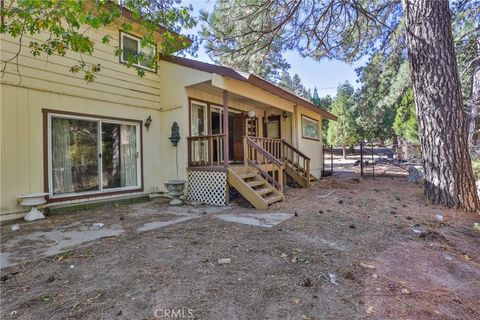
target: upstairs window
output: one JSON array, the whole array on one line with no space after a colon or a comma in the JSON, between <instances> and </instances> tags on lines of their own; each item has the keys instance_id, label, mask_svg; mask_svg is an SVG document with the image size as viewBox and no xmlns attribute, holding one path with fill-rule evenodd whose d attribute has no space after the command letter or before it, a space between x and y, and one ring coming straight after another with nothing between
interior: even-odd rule
<instances>
[{"instance_id":1,"label":"upstairs window","mask_svg":"<svg viewBox=\"0 0 480 320\"><path fill-rule=\"evenodd\" d=\"M144 69L155 72L156 70L156 48L152 46L147 46L143 47L141 44L141 39L126 33L121 32L121 37L121 44L120 42L122 53L120 59L122 63L127 63L133 59L135 61L138 57L138 61L135 62L131 65Z\"/></svg>"}]
</instances>

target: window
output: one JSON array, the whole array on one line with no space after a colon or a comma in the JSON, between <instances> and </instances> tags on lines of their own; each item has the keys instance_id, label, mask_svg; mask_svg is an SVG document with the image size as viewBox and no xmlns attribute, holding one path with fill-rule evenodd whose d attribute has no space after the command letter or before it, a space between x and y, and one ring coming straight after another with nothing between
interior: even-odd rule
<instances>
[{"instance_id":1,"label":"window","mask_svg":"<svg viewBox=\"0 0 480 320\"><path fill-rule=\"evenodd\" d=\"M101 192L137 189L141 188L140 127L140 123L56 114L48 114L48 121L49 193L51 198Z\"/></svg>"},{"instance_id":2,"label":"window","mask_svg":"<svg viewBox=\"0 0 480 320\"><path fill-rule=\"evenodd\" d=\"M120 57L121 62L126 63L132 60L138 59L138 63L133 62L133 65L151 71L156 71L156 48L151 46L141 47L141 39L128 34L121 32L121 45L122 53Z\"/></svg>"},{"instance_id":3,"label":"window","mask_svg":"<svg viewBox=\"0 0 480 320\"><path fill-rule=\"evenodd\" d=\"M319 130L319 121L312 119L302 115L302 137L304 138L318 140L320 139Z\"/></svg>"},{"instance_id":4,"label":"window","mask_svg":"<svg viewBox=\"0 0 480 320\"><path fill-rule=\"evenodd\" d=\"M200 136L208 134L207 121L207 105L203 103L197 102L192 101L191 106L191 136Z\"/></svg>"}]
</instances>

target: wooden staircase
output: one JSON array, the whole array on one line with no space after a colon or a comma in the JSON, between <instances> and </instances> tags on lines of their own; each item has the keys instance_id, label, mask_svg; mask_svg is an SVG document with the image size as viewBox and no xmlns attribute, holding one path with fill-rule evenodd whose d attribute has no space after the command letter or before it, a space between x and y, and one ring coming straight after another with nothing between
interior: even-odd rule
<instances>
[{"instance_id":1,"label":"wooden staircase","mask_svg":"<svg viewBox=\"0 0 480 320\"><path fill-rule=\"evenodd\" d=\"M294 147L287 142L283 141L283 160L285 164L285 173L295 181L299 186L304 187L309 187L311 183L317 180L310 172L310 158Z\"/></svg>"},{"instance_id":2,"label":"wooden staircase","mask_svg":"<svg viewBox=\"0 0 480 320\"><path fill-rule=\"evenodd\" d=\"M312 181L317 180L310 173L310 158L289 144L280 139L275 139L252 137L244 137L244 166L238 167L230 167L228 170L228 183L232 186L248 200L253 205L257 208L264 209L273 203L284 200L283 190L284 184L284 174L286 174L296 181L301 187L309 187Z\"/></svg>"},{"instance_id":3,"label":"wooden staircase","mask_svg":"<svg viewBox=\"0 0 480 320\"><path fill-rule=\"evenodd\" d=\"M232 186L240 193L255 207L259 209L266 209L270 204L284 200L283 193L276 189L253 168L246 166L242 166L240 167L230 167L228 170L228 183Z\"/></svg>"}]
</instances>

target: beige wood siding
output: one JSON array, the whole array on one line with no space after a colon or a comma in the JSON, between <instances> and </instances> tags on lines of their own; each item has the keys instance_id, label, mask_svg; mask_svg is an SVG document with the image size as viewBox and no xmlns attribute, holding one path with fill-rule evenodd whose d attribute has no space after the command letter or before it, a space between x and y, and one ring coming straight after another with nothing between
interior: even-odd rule
<instances>
[{"instance_id":1,"label":"beige wood siding","mask_svg":"<svg viewBox=\"0 0 480 320\"><path fill-rule=\"evenodd\" d=\"M8 84L63 94L94 99L133 106L156 109L161 109L160 102L161 83L159 73L145 71L145 77L139 77L134 68L129 68L119 62L119 57L114 55L114 49L118 46L120 33L118 29L111 28L88 32L95 45L94 56L82 55L70 51L64 58L58 55L33 57L27 45L32 41L44 40L48 38L47 34L36 35L35 38L24 36L23 45L18 62L18 73L16 63L9 63L4 77L0 82ZM100 64L101 70L97 75L94 83L88 83L82 78L84 73L73 74L68 70L83 59L86 63ZM19 48L18 40L2 34L1 41L1 59L6 60L15 55ZM109 44L103 44L101 40L104 34L109 34L111 39Z\"/></svg>"},{"instance_id":2,"label":"beige wood siding","mask_svg":"<svg viewBox=\"0 0 480 320\"><path fill-rule=\"evenodd\" d=\"M322 146L323 146L322 139L322 126L321 115L303 107L298 107L295 115L296 127L296 131L298 142L298 148L309 157L311 158L310 169L311 167L311 173L317 178L321 177L321 173L323 168L322 157L323 153ZM308 139L302 138L302 114L308 117L319 121L320 138L319 141Z\"/></svg>"},{"instance_id":3,"label":"beige wood siding","mask_svg":"<svg viewBox=\"0 0 480 320\"><path fill-rule=\"evenodd\" d=\"M162 92L160 70L156 73L145 71L145 77L139 77L134 69L121 64L113 52L119 41L119 29L90 31L89 35L95 42L94 56L83 56L84 61L102 65L94 83L87 84L81 73L73 74L69 72L70 67L79 63L80 57L77 53L70 53L66 56L34 57L29 53L28 42L35 40L27 35L23 40L24 46L18 60L19 74L16 64L9 64L4 77L0 81L0 102L1 106L0 121L0 220L20 216L16 213L26 210L18 206L16 196L23 193L44 191L43 108L55 110L140 120L144 121L150 115L153 121L149 131L143 127L143 186L146 193L164 189L163 183L167 179L176 178L176 152L169 140L171 123L176 120L183 127L184 118L182 109L162 110L161 96ZM2 60L8 59L18 51L18 40L2 35L0 39L0 54ZM101 39L107 32L112 38L110 44L102 44ZM185 173L180 170L179 178L185 178ZM183 154L179 151L179 162L183 161ZM45 39L47 35L38 35L37 39ZM100 197L93 194L91 199ZM179 148L184 147L181 141Z\"/></svg>"}]
</instances>

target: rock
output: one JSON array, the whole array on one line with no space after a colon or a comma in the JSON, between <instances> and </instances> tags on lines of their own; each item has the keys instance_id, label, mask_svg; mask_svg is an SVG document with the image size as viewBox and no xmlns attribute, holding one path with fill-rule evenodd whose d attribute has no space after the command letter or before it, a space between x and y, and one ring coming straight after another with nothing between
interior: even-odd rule
<instances>
[{"instance_id":1,"label":"rock","mask_svg":"<svg viewBox=\"0 0 480 320\"><path fill-rule=\"evenodd\" d=\"M94 229L100 229L105 226L104 225L103 223L93 223L92 226Z\"/></svg>"},{"instance_id":2,"label":"rock","mask_svg":"<svg viewBox=\"0 0 480 320\"><path fill-rule=\"evenodd\" d=\"M332 284L338 285L337 278L337 276L335 274L331 273L327 274L329 275L329 279Z\"/></svg>"},{"instance_id":3,"label":"rock","mask_svg":"<svg viewBox=\"0 0 480 320\"><path fill-rule=\"evenodd\" d=\"M409 173L409 179L408 177L409 182L413 182L414 183L423 185L424 183L424 174L423 167L419 166L410 166L408 171Z\"/></svg>"},{"instance_id":4,"label":"rock","mask_svg":"<svg viewBox=\"0 0 480 320\"><path fill-rule=\"evenodd\" d=\"M440 214L436 214L435 217L436 221L441 222L445 221L444 220L444 219L443 215Z\"/></svg>"},{"instance_id":5,"label":"rock","mask_svg":"<svg viewBox=\"0 0 480 320\"><path fill-rule=\"evenodd\" d=\"M231 264L231 259L229 258L225 258L223 259L219 259L218 262L219 265Z\"/></svg>"},{"instance_id":6,"label":"rock","mask_svg":"<svg viewBox=\"0 0 480 320\"><path fill-rule=\"evenodd\" d=\"M480 223L474 223L473 225L473 229L479 231L480 231Z\"/></svg>"},{"instance_id":7,"label":"rock","mask_svg":"<svg viewBox=\"0 0 480 320\"><path fill-rule=\"evenodd\" d=\"M453 259L451 256L444 254L443 256L445 260L450 261L454 260Z\"/></svg>"},{"instance_id":8,"label":"rock","mask_svg":"<svg viewBox=\"0 0 480 320\"><path fill-rule=\"evenodd\" d=\"M11 226L11 230L14 231L16 231L20 229L20 225L19 224L15 224Z\"/></svg>"},{"instance_id":9,"label":"rock","mask_svg":"<svg viewBox=\"0 0 480 320\"><path fill-rule=\"evenodd\" d=\"M375 269L375 266L361 262L360 265L361 266L368 269Z\"/></svg>"},{"instance_id":10,"label":"rock","mask_svg":"<svg viewBox=\"0 0 480 320\"><path fill-rule=\"evenodd\" d=\"M0 279L1 282L5 282L11 279L13 278L11 277L13 277L11 273L7 273L7 274L1 276Z\"/></svg>"},{"instance_id":11,"label":"rock","mask_svg":"<svg viewBox=\"0 0 480 320\"><path fill-rule=\"evenodd\" d=\"M423 233L423 231L419 229L412 229L412 233L413 231L414 233L419 235Z\"/></svg>"}]
</instances>

